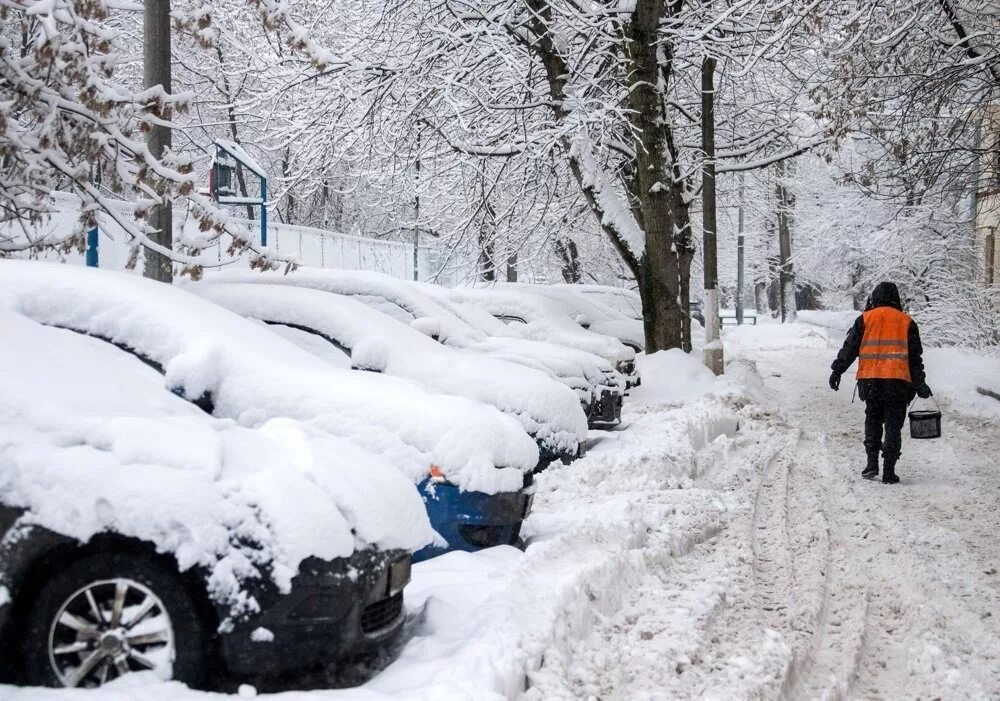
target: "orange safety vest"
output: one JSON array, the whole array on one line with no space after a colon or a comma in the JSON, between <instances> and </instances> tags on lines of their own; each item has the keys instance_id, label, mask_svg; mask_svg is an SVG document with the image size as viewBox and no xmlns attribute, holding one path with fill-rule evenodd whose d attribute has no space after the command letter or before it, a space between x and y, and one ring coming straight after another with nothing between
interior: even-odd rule
<instances>
[{"instance_id":1,"label":"orange safety vest","mask_svg":"<svg viewBox=\"0 0 1000 701\"><path fill-rule=\"evenodd\" d=\"M896 379L911 382L908 349L909 328L912 320L908 315L891 307L879 307L863 313L864 334L860 345L858 379Z\"/></svg>"}]
</instances>

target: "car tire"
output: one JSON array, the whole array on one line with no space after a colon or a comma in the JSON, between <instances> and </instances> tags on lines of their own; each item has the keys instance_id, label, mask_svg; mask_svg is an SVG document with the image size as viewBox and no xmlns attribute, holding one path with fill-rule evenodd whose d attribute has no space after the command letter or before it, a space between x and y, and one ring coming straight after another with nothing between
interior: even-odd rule
<instances>
[{"instance_id":1,"label":"car tire","mask_svg":"<svg viewBox=\"0 0 1000 701\"><path fill-rule=\"evenodd\" d=\"M176 574L148 556L101 552L84 558L53 572L38 594L28 614L22 644L22 664L28 683L54 687L71 686L96 687L126 674L150 669L162 677L195 686L201 684L208 661L208 635L191 595Z\"/></svg>"}]
</instances>

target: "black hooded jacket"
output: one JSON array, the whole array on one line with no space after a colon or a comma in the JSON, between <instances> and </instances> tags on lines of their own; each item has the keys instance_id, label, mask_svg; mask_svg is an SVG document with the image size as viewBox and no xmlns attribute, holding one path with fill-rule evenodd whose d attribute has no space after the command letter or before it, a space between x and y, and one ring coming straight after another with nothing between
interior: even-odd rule
<instances>
[{"instance_id":1,"label":"black hooded jacket","mask_svg":"<svg viewBox=\"0 0 1000 701\"><path fill-rule=\"evenodd\" d=\"M908 332L908 353L911 382L895 379L863 379L858 381L859 397L863 400L911 402L916 394L916 388L925 382L925 373L922 358L922 346L917 325L911 320ZM832 366L832 371L838 375L843 375L858 357L862 340L864 336L864 315L858 317L848 334L843 346ZM889 282L882 282L876 286L868 300L865 311L880 307L887 306L902 311L901 299L896 284Z\"/></svg>"}]
</instances>

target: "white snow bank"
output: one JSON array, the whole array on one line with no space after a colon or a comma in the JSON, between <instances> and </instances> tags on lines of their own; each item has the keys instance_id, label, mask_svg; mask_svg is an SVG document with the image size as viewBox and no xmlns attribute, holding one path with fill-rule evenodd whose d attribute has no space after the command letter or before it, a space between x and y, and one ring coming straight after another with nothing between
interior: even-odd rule
<instances>
[{"instance_id":1,"label":"white snow bank","mask_svg":"<svg viewBox=\"0 0 1000 701\"><path fill-rule=\"evenodd\" d=\"M642 354L638 356L638 366L643 378L642 384L632 389L630 395L634 401L650 404L667 404L691 400L704 394L712 388L717 378L698 358L679 349L672 349L648 355Z\"/></svg>"},{"instance_id":2,"label":"white snow bank","mask_svg":"<svg viewBox=\"0 0 1000 701\"><path fill-rule=\"evenodd\" d=\"M244 316L266 321L295 325L319 332L352 351L352 358L359 367L415 381L433 391L477 400L493 406L516 419L529 434L552 452L575 454L580 442L586 438L587 421L576 395L541 372L476 353L459 351L443 345L411 327L346 296L295 286L195 283L184 288Z\"/></svg>"},{"instance_id":3,"label":"white snow bank","mask_svg":"<svg viewBox=\"0 0 1000 701\"><path fill-rule=\"evenodd\" d=\"M861 313L855 310L805 310L797 312L799 321L830 329L845 335Z\"/></svg>"},{"instance_id":4,"label":"white snow bank","mask_svg":"<svg viewBox=\"0 0 1000 701\"><path fill-rule=\"evenodd\" d=\"M277 416L307 421L383 457L417 483L426 477L433 463L439 466L448 479L463 489L491 493L521 489L524 472L534 468L538 459L537 447L517 422L491 407L457 397L433 395L413 384L385 375L336 369L265 328L176 287L109 271L24 261L1 261L0 266L0 303L40 322L80 330L132 347L163 367L167 387L179 389L192 401L208 393L214 402L216 416L232 418L242 425L254 428Z\"/></svg>"},{"instance_id":5,"label":"white snow bank","mask_svg":"<svg viewBox=\"0 0 1000 701\"><path fill-rule=\"evenodd\" d=\"M982 388L1000 395L1000 356L989 355L985 352L952 348L925 348L924 358L928 384L937 398L945 401L949 407L968 414L987 419L1000 419L1000 400L979 393L976 388Z\"/></svg>"},{"instance_id":6,"label":"white snow bank","mask_svg":"<svg viewBox=\"0 0 1000 701\"><path fill-rule=\"evenodd\" d=\"M390 465L346 441L286 419L273 419L252 430L212 417L164 389L161 376L148 366L107 343L69 331L44 326L8 311L0 310L0 337L17 341L0 344L0 490L4 505L27 508L18 525L37 525L84 542L100 532L111 531L147 541L175 557L182 571L198 565L206 569L211 593L238 613L255 610L257 604L243 593L241 582L270 574L281 590L287 592L301 562L312 555L323 559L342 558L367 545L415 550L434 538L421 500L409 482Z\"/></svg>"}]
</instances>

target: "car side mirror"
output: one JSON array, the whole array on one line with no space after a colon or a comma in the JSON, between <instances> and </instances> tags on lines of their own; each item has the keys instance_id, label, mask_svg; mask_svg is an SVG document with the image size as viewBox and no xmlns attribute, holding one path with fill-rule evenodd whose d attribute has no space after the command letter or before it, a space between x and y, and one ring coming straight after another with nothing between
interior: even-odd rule
<instances>
[{"instance_id":1,"label":"car side mirror","mask_svg":"<svg viewBox=\"0 0 1000 701\"><path fill-rule=\"evenodd\" d=\"M389 346L380 340L370 339L365 339L354 345L350 351L352 365L355 369L383 373L388 365L389 351Z\"/></svg>"},{"instance_id":2,"label":"car side mirror","mask_svg":"<svg viewBox=\"0 0 1000 701\"><path fill-rule=\"evenodd\" d=\"M410 322L410 327L437 341L440 339L441 331L441 326L439 321L431 317L419 317Z\"/></svg>"},{"instance_id":3,"label":"car side mirror","mask_svg":"<svg viewBox=\"0 0 1000 701\"><path fill-rule=\"evenodd\" d=\"M580 314L575 317L575 321L584 329L590 329L591 323L586 315Z\"/></svg>"}]
</instances>

